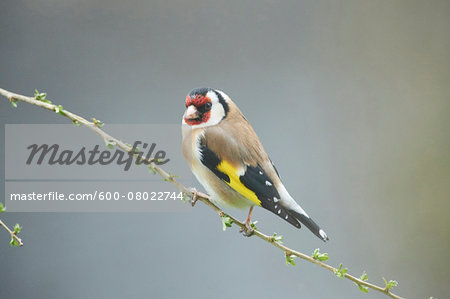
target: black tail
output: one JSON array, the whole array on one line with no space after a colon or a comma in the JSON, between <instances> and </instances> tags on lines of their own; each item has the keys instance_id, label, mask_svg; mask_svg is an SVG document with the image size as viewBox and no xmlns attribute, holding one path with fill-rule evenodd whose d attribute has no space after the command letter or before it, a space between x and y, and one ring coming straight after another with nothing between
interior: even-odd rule
<instances>
[{"instance_id":1,"label":"black tail","mask_svg":"<svg viewBox=\"0 0 450 299\"><path fill-rule=\"evenodd\" d=\"M329 240L329 239L324 231L310 218L304 215L290 209L289 213L291 214L298 220L303 224L313 233L322 240L325 241Z\"/></svg>"}]
</instances>

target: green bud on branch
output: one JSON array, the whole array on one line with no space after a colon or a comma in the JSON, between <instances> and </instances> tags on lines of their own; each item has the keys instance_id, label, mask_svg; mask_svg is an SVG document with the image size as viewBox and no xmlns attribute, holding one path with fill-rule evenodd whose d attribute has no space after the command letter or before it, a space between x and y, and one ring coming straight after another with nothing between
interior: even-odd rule
<instances>
[{"instance_id":1,"label":"green bud on branch","mask_svg":"<svg viewBox=\"0 0 450 299\"><path fill-rule=\"evenodd\" d=\"M229 216L225 215L221 217L222 221L222 225L223 231L227 231L226 230L227 227L231 227L233 222L233 221Z\"/></svg>"}]
</instances>

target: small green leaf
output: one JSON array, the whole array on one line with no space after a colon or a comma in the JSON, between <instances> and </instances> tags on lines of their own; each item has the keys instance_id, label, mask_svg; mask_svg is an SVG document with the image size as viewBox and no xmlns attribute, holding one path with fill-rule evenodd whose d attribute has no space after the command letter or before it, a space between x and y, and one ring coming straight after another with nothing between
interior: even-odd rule
<instances>
[{"instance_id":1,"label":"small green leaf","mask_svg":"<svg viewBox=\"0 0 450 299\"><path fill-rule=\"evenodd\" d=\"M226 230L227 227L231 227L233 222L233 220L228 216L225 215L221 217L222 221L222 225L223 231L227 231Z\"/></svg>"},{"instance_id":2,"label":"small green leaf","mask_svg":"<svg viewBox=\"0 0 450 299\"><path fill-rule=\"evenodd\" d=\"M91 119L93 122L94 126L101 128L103 127L104 123L101 121L94 118L91 118Z\"/></svg>"},{"instance_id":3,"label":"small green leaf","mask_svg":"<svg viewBox=\"0 0 450 299\"><path fill-rule=\"evenodd\" d=\"M360 290L364 293L368 293L369 291L368 287L367 287L363 285L357 284L355 281L354 284L358 286L359 290ZM368 276L365 271L364 271L362 275L360 276L360 280L365 281L369 280L368 279Z\"/></svg>"},{"instance_id":4,"label":"small green leaf","mask_svg":"<svg viewBox=\"0 0 450 299\"><path fill-rule=\"evenodd\" d=\"M18 241L14 238L11 238L10 245L14 247L18 247L19 245Z\"/></svg>"},{"instance_id":5,"label":"small green leaf","mask_svg":"<svg viewBox=\"0 0 450 299\"><path fill-rule=\"evenodd\" d=\"M368 293L369 291L368 287L362 285L358 285L359 290L360 290L364 293Z\"/></svg>"},{"instance_id":6,"label":"small green leaf","mask_svg":"<svg viewBox=\"0 0 450 299\"><path fill-rule=\"evenodd\" d=\"M171 180L172 180L176 178L179 178L179 176L175 174L172 174L170 171L169 174Z\"/></svg>"},{"instance_id":7,"label":"small green leaf","mask_svg":"<svg viewBox=\"0 0 450 299\"><path fill-rule=\"evenodd\" d=\"M64 110L62 106L60 105L56 105L54 108L54 110L55 112L64 116L66 115L64 111L62 110Z\"/></svg>"},{"instance_id":8,"label":"small green leaf","mask_svg":"<svg viewBox=\"0 0 450 299\"><path fill-rule=\"evenodd\" d=\"M257 219L256 221L253 221L250 225L252 229L257 231L258 229L256 226L257 222L258 223Z\"/></svg>"},{"instance_id":9,"label":"small green leaf","mask_svg":"<svg viewBox=\"0 0 450 299\"><path fill-rule=\"evenodd\" d=\"M17 100L10 100L11 104L13 108L17 108Z\"/></svg>"},{"instance_id":10,"label":"small green leaf","mask_svg":"<svg viewBox=\"0 0 450 299\"><path fill-rule=\"evenodd\" d=\"M77 127L79 127L81 125L79 121L75 120L73 120L73 124Z\"/></svg>"},{"instance_id":11,"label":"small green leaf","mask_svg":"<svg viewBox=\"0 0 450 299\"><path fill-rule=\"evenodd\" d=\"M348 271L348 268L343 268L342 265L343 267L342 262L339 266L339 267L335 272L335 274L337 277L342 279Z\"/></svg>"},{"instance_id":12,"label":"small green leaf","mask_svg":"<svg viewBox=\"0 0 450 299\"><path fill-rule=\"evenodd\" d=\"M35 88L35 92L34 95L35 99L46 103L51 104L52 102L46 98L47 94L48 93L41 93L37 90Z\"/></svg>"},{"instance_id":13,"label":"small green leaf","mask_svg":"<svg viewBox=\"0 0 450 299\"><path fill-rule=\"evenodd\" d=\"M271 241L274 242L281 244L283 243L282 240L283 240L283 236L281 235L277 235L277 233L274 233L271 237Z\"/></svg>"},{"instance_id":14,"label":"small green leaf","mask_svg":"<svg viewBox=\"0 0 450 299\"><path fill-rule=\"evenodd\" d=\"M149 171L153 173L155 176L157 173L154 167L150 164L148 166Z\"/></svg>"},{"instance_id":15,"label":"small green leaf","mask_svg":"<svg viewBox=\"0 0 450 299\"><path fill-rule=\"evenodd\" d=\"M108 148L113 149L114 149L114 147L116 144L117 143L113 140L106 140L105 138L105 144Z\"/></svg>"},{"instance_id":16,"label":"small green leaf","mask_svg":"<svg viewBox=\"0 0 450 299\"><path fill-rule=\"evenodd\" d=\"M286 260L286 265L289 265L296 266L296 264L294 260L295 260L295 256L294 255L290 255L286 254L285 256Z\"/></svg>"},{"instance_id":17,"label":"small green leaf","mask_svg":"<svg viewBox=\"0 0 450 299\"><path fill-rule=\"evenodd\" d=\"M16 235L20 232L22 228L19 224L15 224L14 228L13 229L14 234L16 234Z\"/></svg>"},{"instance_id":18,"label":"small green leaf","mask_svg":"<svg viewBox=\"0 0 450 299\"><path fill-rule=\"evenodd\" d=\"M40 93L36 88L35 90L34 97L38 100L43 101L41 100L46 100L46 98L47 94L45 93Z\"/></svg>"},{"instance_id":19,"label":"small green leaf","mask_svg":"<svg viewBox=\"0 0 450 299\"><path fill-rule=\"evenodd\" d=\"M0 203L0 213L2 213L6 211L6 207L2 204L4 203Z\"/></svg>"},{"instance_id":20,"label":"small green leaf","mask_svg":"<svg viewBox=\"0 0 450 299\"><path fill-rule=\"evenodd\" d=\"M182 193L182 200L184 203L188 203L192 198L192 195L189 193Z\"/></svg>"},{"instance_id":21,"label":"small green leaf","mask_svg":"<svg viewBox=\"0 0 450 299\"><path fill-rule=\"evenodd\" d=\"M320 253L319 248L318 248L313 252L313 256L312 257L316 260L322 261L326 261L330 259L329 258L328 253Z\"/></svg>"},{"instance_id":22,"label":"small green leaf","mask_svg":"<svg viewBox=\"0 0 450 299\"><path fill-rule=\"evenodd\" d=\"M398 282L395 280L390 280L388 283L387 281L383 276L383 279L385 283L385 288L388 290L392 289L394 287L398 286Z\"/></svg>"}]
</instances>

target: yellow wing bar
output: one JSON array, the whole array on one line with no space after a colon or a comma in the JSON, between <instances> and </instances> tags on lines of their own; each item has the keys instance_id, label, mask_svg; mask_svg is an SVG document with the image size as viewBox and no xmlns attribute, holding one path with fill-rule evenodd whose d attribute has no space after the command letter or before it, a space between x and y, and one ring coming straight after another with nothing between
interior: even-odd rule
<instances>
[{"instance_id":1,"label":"yellow wing bar","mask_svg":"<svg viewBox=\"0 0 450 299\"><path fill-rule=\"evenodd\" d=\"M253 191L246 187L240 180L237 169L231 164L228 161L222 160L218 166L217 164L217 169L225 174L230 178L230 182L226 182L229 186L242 195L259 206L261 206L261 202Z\"/></svg>"}]
</instances>

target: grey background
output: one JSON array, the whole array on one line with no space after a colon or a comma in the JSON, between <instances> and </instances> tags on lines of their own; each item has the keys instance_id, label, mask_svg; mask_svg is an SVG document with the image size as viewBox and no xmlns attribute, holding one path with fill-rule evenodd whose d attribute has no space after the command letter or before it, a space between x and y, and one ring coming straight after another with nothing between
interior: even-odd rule
<instances>
[{"instance_id":1,"label":"grey background","mask_svg":"<svg viewBox=\"0 0 450 299\"><path fill-rule=\"evenodd\" d=\"M107 123L179 123L184 109L184 96L193 87L208 86L222 89L234 99L254 127L278 168L289 191L327 232L332 240L324 244L305 229L298 231L260 208L254 214L262 231L283 233L286 244L308 253L319 247L330 254L332 266L343 262L355 276L366 270L372 282L382 284L381 276L401 282L396 292L409 298L447 297L449 292L449 144L449 58L450 1L169 1L39 0L17 1L2 0L0 4L0 86L19 93L32 94L34 87L47 91L51 99L76 113L100 119ZM145 213L87 214L69 213L3 214L2 219L12 226L16 221L23 225L24 248L9 248L7 232L0 231L0 298L167 298L171 297L212 298L382 298L374 292L364 295L350 281L342 281L317 266L299 261L296 268L285 266L282 253L254 238L244 239L233 229L223 232L218 217L201 203L190 213ZM15 111L6 101L0 101L0 123L67 123L63 117L23 104ZM231 211L243 219L245 212Z\"/></svg>"}]
</instances>

